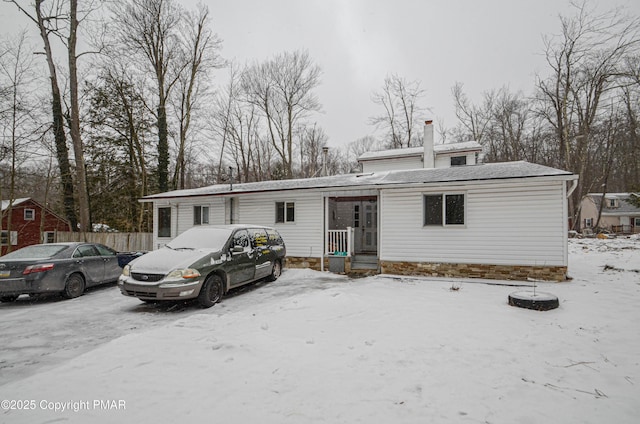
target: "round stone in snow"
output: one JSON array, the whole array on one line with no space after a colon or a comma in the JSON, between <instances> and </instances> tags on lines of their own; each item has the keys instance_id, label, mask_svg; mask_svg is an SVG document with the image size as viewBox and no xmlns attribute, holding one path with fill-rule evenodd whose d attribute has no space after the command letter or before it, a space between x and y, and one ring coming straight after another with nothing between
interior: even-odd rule
<instances>
[{"instance_id":1,"label":"round stone in snow","mask_svg":"<svg viewBox=\"0 0 640 424\"><path fill-rule=\"evenodd\" d=\"M545 311L557 308L559 305L559 301L556 296L545 292L523 291L520 291L509 294L509 305L524 308L542 311Z\"/></svg>"}]
</instances>

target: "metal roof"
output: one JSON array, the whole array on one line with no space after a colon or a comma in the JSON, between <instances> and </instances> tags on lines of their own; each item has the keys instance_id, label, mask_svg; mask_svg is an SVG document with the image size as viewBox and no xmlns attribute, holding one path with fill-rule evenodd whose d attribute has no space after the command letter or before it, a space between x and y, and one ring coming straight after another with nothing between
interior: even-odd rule
<instances>
[{"instance_id":1,"label":"metal roof","mask_svg":"<svg viewBox=\"0 0 640 424\"><path fill-rule=\"evenodd\" d=\"M177 190L145 196L140 201L150 201L161 199L184 197L193 197L217 195L231 195L243 193L251 193L290 190L321 189L335 190L340 189L350 189L366 187L373 188L383 188L398 185L426 184L522 178L555 177L559 179L568 180L577 179L575 175L570 172L522 161L514 162L495 163L453 167L449 168L437 168L388 171L356 174L349 174L323 177L300 179L280 180L233 184L233 188L228 184L219 184L193 189Z\"/></svg>"}]
</instances>

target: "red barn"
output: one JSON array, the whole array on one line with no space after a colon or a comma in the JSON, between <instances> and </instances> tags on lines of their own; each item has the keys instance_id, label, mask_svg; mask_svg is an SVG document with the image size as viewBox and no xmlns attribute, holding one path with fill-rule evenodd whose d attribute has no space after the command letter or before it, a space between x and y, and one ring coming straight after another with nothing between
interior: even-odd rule
<instances>
[{"instance_id":1,"label":"red barn","mask_svg":"<svg viewBox=\"0 0 640 424\"><path fill-rule=\"evenodd\" d=\"M2 227L0 241L0 255L7 254L10 242L12 251L29 245L41 243L54 242L56 231L71 231L70 224L63 218L44 206L30 198L14 199L11 211L11 229L8 228L9 208L9 200L2 200Z\"/></svg>"}]
</instances>

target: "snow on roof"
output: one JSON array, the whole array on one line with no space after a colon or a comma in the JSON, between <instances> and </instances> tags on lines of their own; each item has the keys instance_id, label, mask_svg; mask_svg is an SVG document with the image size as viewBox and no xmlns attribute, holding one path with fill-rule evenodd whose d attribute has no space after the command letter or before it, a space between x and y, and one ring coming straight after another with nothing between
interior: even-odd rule
<instances>
[{"instance_id":1,"label":"snow on roof","mask_svg":"<svg viewBox=\"0 0 640 424\"><path fill-rule=\"evenodd\" d=\"M426 184L519 178L529 178L549 176L553 176L568 180L573 179L573 173L523 161L519 161L446 168L439 168L386 171L373 173L349 174L314 178L281 180L234 184L232 190L229 184L219 184L193 189L178 190L146 196L141 200L148 201L159 199L182 197L192 197L212 195L224 195L244 193L308 189L329 189L363 187L380 187L411 184Z\"/></svg>"},{"instance_id":2,"label":"snow on roof","mask_svg":"<svg viewBox=\"0 0 640 424\"><path fill-rule=\"evenodd\" d=\"M396 158L416 156L422 156L424 153L424 148L422 147L417 147L398 149L394 149L370 152L365 153L358 157L358 161L375 160L381 159ZM458 143L438 144L434 145L434 150L435 154L443 154L464 151L481 151L482 147L477 141L467 141Z\"/></svg>"},{"instance_id":3,"label":"snow on roof","mask_svg":"<svg viewBox=\"0 0 640 424\"><path fill-rule=\"evenodd\" d=\"M482 146L476 141L467 141L465 142L454 143L442 144L438 144L434 145L434 151L437 155L437 153L447 153L460 151L475 150L482 151Z\"/></svg>"},{"instance_id":4,"label":"snow on roof","mask_svg":"<svg viewBox=\"0 0 640 424\"><path fill-rule=\"evenodd\" d=\"M606 193L604 198L613 198L624 199L628 198L632 195L637 196L639 196L640 194L636 193ZM603 193L588 193L587 195L589 196L596 197L601 197Z\"/></svg>"},{"instance_id":5,"label":"snow on roof","mask_svg":"<svg viewBox=\"0 0 640 424\"><path fill-rule=\"evenodd\" d=\"M606 193L605 199L617 199L619 202L615 208L605 207L602 212L603 215L634 215L640 214L640 208L630 202L630 196L638 197L639 193ZM586 195L592 198L596 208L600 207L602 197L602 193L589 193Z\"/></svg>"},{"instance_id":6,"label":"snow on roof","mask_svg":"<svg viewBox=\"0 0 640 424\"><path fill-rule=\"evenodd\" d=\"M14 199L13 202L13 206L15 206L30 199L31 198L20 198L18 199ZM1 209L2 211L6 210L9 206L10 200L2 200L1 205Z\"/></svg>"}]
</instances>

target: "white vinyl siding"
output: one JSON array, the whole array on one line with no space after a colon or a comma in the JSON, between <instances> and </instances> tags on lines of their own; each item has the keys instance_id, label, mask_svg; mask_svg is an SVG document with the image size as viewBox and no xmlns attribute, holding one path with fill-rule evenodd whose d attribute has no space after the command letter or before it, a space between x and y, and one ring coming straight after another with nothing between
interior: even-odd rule
<instances>
[{"instance_id":1,"label":"white vinyl siding","mask_svg":"<svg viewBox=\"0 0 640 424\"><path fill-rule=\"evenodd\" d=\"M313 257L320 257L322 253L323 204L322 193L316 191L308 192L294 192L288 191L284 193L258 193L242 196L233 197L234 224L252 224L270 226L278 230L285 242L288 256ZM172 199L172 238L193 227L193 207L199 205L205 205L209 207L210 225L220 225L228 223L229 203L230 197L217 196L194 199ZM275 202L295 202L295 222L275 223ZM156 247L169 242L169 238L157 238L157 228L154 243ZM169 206L165 204L159 204L154 209L157 220L157 208Z\"/></svg>"},{"instance_id":2,"label":"white vinyl siding","mask_svg":"<svg viewBox=\"0 0 640 424\"><path fill-rule=\"evenodd\" d=\"M468 152L466 153L436 154L435 163L435 168L447 168L451 167L451 158L458 156L466 156L466 166L473 165L476 163L476 152Z\"/></svg>"},{"instance_id":3,"label":"white vinyl siding","mask_svg":"<svg viewBox=\"0 0 640 424\"><path fill-rule=\"evenodd\" d=\"M245 197L238 198L238 213L239 223L246 224L255 224L273 227L280 233L284 240L287 251L287 256L304 257L320 257L322 253L323 231L323 215L324 211L322 193L315 191L306 192L302 191L287 192L259 193ZM295 222L275 223L275 202L290 202L295 203Z\"/></svg>"},{"instance_id":4,"label":"white vinyl siding","mask_svg":"<svg viewBox=\"0 0 640 424\"><path fill-rule=\"evenodd\" d=\"M174 237L194 226L194 206L208 207L209 213L209 225L219 225L225 223L225 211L224 198L220 197L216 197L214 198L203 198L183 200L177 200L178 205L174 210L174 214L176 214L177 228L177 233L175 233Z\"/></svg>"},{"instance_id":5,"label":"white vinyl siding","mask_svg":"<svg viewBox=\"0 0 640 424\"><path fill-rule=\"evenodd\" d=\"M382 159L375 160L363 161L363 167L362 172L366 173L373 172L377 172L390 170L415 169L423 168L422 155L417 156L400 158Z\"/></svg>"},{"instance_id":6,"label":"white vinyl siding","mask_svg":"<svg viewBox=\"0 0 640 424\"><path fill-rule=\"evenodd\" d=\"M426 188L386 190L381 190L381 217L380 256L382 260L399 261L545 266L566 266L565 252L566 236L564 230L563 205L566 201L563 197L563 182L483 184L434 188L433 193L465 191L466 208L465 229L423 226L423 196L430 193Z\"/></svg>"}]
</instances>

